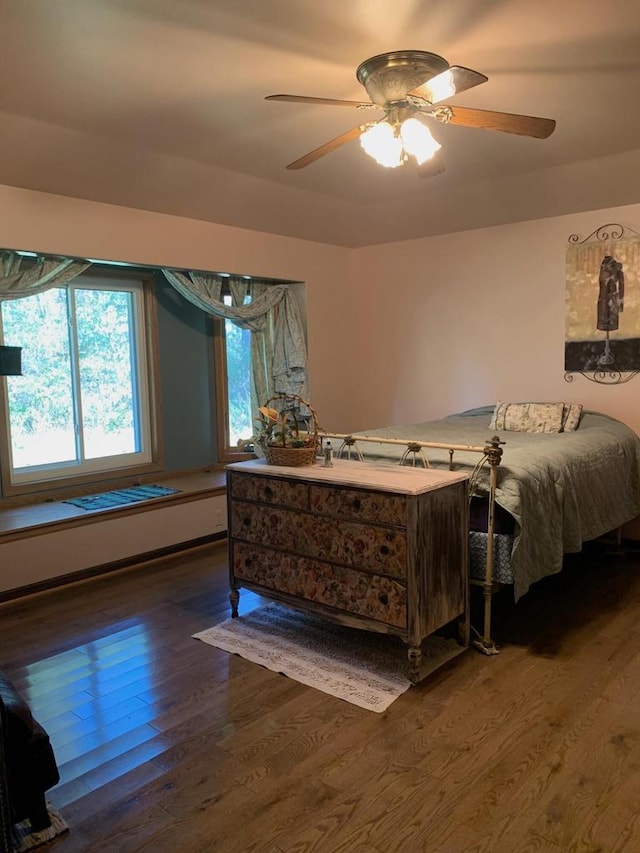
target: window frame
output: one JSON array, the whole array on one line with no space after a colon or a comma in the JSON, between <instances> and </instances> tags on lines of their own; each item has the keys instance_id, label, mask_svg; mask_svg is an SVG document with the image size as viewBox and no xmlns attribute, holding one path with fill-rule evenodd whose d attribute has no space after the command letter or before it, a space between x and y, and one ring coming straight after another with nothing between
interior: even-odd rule
<instances>
[{"instance_id":1,"label":"window frame","mask_svg":"<svg viewBox=\"0 0 640 853\"><path fill-rule=\"evenodd\" d=\"M128 485L132 479L142 475L156 473L163 469L163 449L159 392L160 384L157 309L156 305L153 273L133 267L122 270L101 267L96 264L72 280L75 287L82 287L83 280L88 284L111 281L115 284L135 281L142 289L142 316L136 320L141 332L146 388L150 461L111 468L64 474L64 468L47 467L41 470L41 477L20 481L14 480L11 475L11 459L6 376L0 383L0 481L2 485L2 497L25 496L37 494L42 497L59 497L61 490L74 490L76 494L80 487L109 482L110 487Z\"/></svg>"},{"instance_id":2,"label":"window frame","mask_svg":"<svg viewBox=\"0 0 640 853\"><path fill-rule=\"evenodd\" d=\"M213 324L213 344L216 420L217 458L220 463L226 464L255 458L255 453L243 451L231 445L229 433L229 408L227 356L225 322L224 318L213 316L212 320Z\"/></svg>"}]
</instances>

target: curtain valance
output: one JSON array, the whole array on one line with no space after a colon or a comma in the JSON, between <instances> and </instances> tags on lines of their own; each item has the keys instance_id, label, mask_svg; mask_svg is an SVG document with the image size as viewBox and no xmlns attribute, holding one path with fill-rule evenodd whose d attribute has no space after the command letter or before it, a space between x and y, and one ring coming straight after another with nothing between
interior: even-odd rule
<instances>
[{"instance_id":1,"label":"curtain valance","mask_svg":"<svg viewBox=\"0 0 640 853\"><path fill-rule=\"evenodd\" d=\"M0 256L0 301L23 298L59 286L66 284L92 265L90 261L78 261L67 258L49 258L42 256L37 256L35 261L12 251L1 251Z\"/></svg>"},{"instance_id":2,"label":"curtain valance","mask_svg":"<svg viewBox=\"0 0 640 853\"><path fill-rule=\"evenodd\" d=\"M238 277L226 277L196 272L182 273L164 268L163 273L172 286L193 304L211 315L228 319L237 325L253 331L252 360L257 405L266 400L274 393L295 394L305 399L308 393L307 354L304 330L296 297L288 284L270 284L261 280ZM225 284L229 287L233 304L227 306L222 298L222 291ZM251 296L251 301L245 305L246 295ZM281 306L275 315L274 308Z\"/></svg>"}]
</instances>

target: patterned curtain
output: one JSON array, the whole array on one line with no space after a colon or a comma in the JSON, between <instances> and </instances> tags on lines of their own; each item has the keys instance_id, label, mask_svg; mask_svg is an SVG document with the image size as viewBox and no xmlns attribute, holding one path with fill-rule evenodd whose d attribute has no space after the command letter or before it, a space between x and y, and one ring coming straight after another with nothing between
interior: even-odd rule
<instances>
[{"instance_id":1,"label":"patterned curtain","mask_svg":"<svg viewBox=\"0 0 640 853\"><path fill-rule=\"evenodd\" d=\"M193 304L211 315L227 319L252 332L251 354L253 383L252 394L252 407L255 415L258 407L274 394L295 394L307 400L308 386L306 340L296 297L288 285L273 285L257 279L229 278L196 272L182 273L164 268L163 273L172 286ZM225 283L229 286L233 305L226 305L220 297ZM247 294L252 300L244 305Z\"/></svg>"},{"instance_id":2,"label":"patterned curtain","mask_svg":"<svg viewBox=\"0 0 640 853\"><path fill-rule=\"evenodd\" d=\"M1 251L0 256L0 301L13 300L33 295L66 284L85 270L91 265L89 261L78 261L67 258L49 258L42 256L37 256L35 260L10 251Z\"/></svg>"}]
</instances>

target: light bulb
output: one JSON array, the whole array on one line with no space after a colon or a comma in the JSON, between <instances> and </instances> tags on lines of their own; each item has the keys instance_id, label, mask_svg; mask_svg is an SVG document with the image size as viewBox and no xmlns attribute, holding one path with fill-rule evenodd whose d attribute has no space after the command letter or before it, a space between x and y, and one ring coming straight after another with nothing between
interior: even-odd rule
<instances>
[{"instance_id":1,"label":"light bulb","mask_svg":"<svg viewBox=\"0 0 640 853\"><path fill-rule=\"evenodd\" d=\"M402 147L402 141L395 135L394 128L385 120L372 126L360 136L360 142L362 147L368 155L375 159L381 165L391 168L401 165L403 152Z\"/></svg>"},{"instance_id":2,"label":"light bulb","mask_svg":"<svg viewBox=\"0 0 640 853\"><path fill-rule=\"evenodd\" d=\"M432 157L441 147L424 124L415 118L409 118L403 122L400 129L400 133L402 144L406 153L414 156L420 165Z\"/></svg>"}]
</instances>

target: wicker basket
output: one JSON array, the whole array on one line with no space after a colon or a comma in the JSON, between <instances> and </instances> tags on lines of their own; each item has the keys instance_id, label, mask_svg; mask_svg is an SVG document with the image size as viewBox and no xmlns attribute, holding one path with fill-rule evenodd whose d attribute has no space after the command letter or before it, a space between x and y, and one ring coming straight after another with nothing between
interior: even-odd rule
<instances>
[{"instance_id":1,"label":"wicker basket","mask_svg":"<svg viewBox=\"0 0 640 853\"><path fill-rule=\"evenodd\" d=\"M309 438L311 443L301 447L294 447L281 444L273 444L263 445L264 454L268 464L294 467L305 466L314 464L317 452L318 442L318 425L317 416L312 406L300 397L293 395L280 394L270 398L265 404L266 407L271 407L283 412L289 405L302 405L309 409L310 416L308 427Z\"/></svg>"},{"instance_id":2,"label":"wicker basket","mask_svg":"<svg viewBox=\"0 0 640 853\"><path fill-rule=\"evenodd\" d=\"M264 449L266 459L269 464L294 467L311 465L314 464L316 453L316 445L301 447L287 447L271 445L267 445Z\"/></svg>"}]
</instances>

